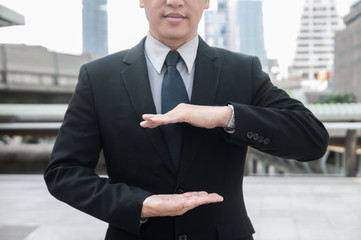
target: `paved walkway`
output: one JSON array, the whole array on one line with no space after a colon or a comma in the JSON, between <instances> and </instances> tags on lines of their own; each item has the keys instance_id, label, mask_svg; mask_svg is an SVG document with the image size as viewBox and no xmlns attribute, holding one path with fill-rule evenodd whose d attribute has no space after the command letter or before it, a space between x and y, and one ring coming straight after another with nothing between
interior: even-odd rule
<instances>
[{"instance_id":1,"label":"paved walkway","mask_svg":"<svg viewBox=\"0 0 361 240\"><path fill-rule=\"evenodd\" d=\"M255 240L361 240L361 178L299 177L246 177L244 186L245 198L249 214L256 229ZM76 210L54 199L47 191L41 175L0 175L0 240L99 240L104 239L106 224Z\"/></svg>"}]
</instances>

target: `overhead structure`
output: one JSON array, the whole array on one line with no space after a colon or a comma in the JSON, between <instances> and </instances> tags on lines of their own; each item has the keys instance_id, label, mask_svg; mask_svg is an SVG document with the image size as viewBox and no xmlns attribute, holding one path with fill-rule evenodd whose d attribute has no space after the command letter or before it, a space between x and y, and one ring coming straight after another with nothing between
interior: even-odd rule
<instances>
[{"instance_id":1,"label":"overhead structure","mask_svg":"<svg viewBox=\"0 0 361 240\"><path fill-rule=\"evenodd\" d=\"M0 27L4 27L16 25L23 25L25 24L25 20L24 16L4 6L0 4Z\"/></svg>"}]
</instances>

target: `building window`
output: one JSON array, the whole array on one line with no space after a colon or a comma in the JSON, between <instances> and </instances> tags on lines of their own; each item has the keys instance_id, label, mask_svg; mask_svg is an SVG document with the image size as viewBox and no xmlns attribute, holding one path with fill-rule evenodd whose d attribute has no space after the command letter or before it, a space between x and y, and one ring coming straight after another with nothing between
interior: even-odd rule
<instances>
[{"instance_id":1,"label":"building window","mask_svg":"<svg viewBox=\"0 0 361 240\"><path fill-rule=\"evenodd\" d=\"M296 61L308 62L310 60L307 58L295 58L295 62Z\"/></svg>"},{"instance_id":2,"label":"building window","mask_svg":"<svg viewBox=\"0 0 361 240\"><path fill-rule=\"evenodd\" d=\"M326 7L316 7L318 8L313 8L314 11L326 11Z\"/></svg>"},{"instance_id":3,"label":"building window","mask_svg":"<svg viewBox=\"0 0 361 240\"><path fill-rule=\"evenodd\" d=\"M326 54L333 53L333 51L316 51L313 53L318 54Z\"/></svg>"},{"instance_id":4,"label":"building window","mask_svg":"<svg viewBox=\"0 0 361 240\"><path fill-rule=\"evenodd\" d=\"M307 73L302 73L302 77L303 79L307 79L309 76L309 74Z\"/></svg>"},{"instance_id":5,"label":"building window","mask_svg":"<svg viewBox=\"0 0 361 240\"><path fill-rule=\"evenodd\" d=\"M318 19L327 18L327 16L325 15L319 15L317 16L313 16L314 19Z\"/></svg>"},{"instance_id":6,"label":"building window","mask_svg":"<svg viewBox=\"0 0 361 240\"><path fill-rule=\"evenodd\" d=\"M314 22L314 26L323 26L327 24L326 22Z\"/></svg>"}]
</instances>

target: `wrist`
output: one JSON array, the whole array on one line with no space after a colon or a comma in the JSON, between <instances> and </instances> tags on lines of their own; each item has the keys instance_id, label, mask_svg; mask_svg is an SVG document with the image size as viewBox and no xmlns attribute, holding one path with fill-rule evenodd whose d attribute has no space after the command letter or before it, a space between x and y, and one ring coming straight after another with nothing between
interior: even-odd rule
<instances>
[{"instance_id":1,"label":"wrist","mask_svg":"<svg viewBox=\"0 0 361 240\"><path fill-rule=\"evenodd\" d=\"M233 134L235 131L235 122L234 109L233 105L229 104L228 105L227 107L231 109L231 115L226 126L225 128L224 126L224 130L228 133Z\"/></svg>"},{"instance_id":2,"label":"wrist","mask_svg":"<svg viewBox=\"0 0 361 240\"><path fill-rule=\"evenodd\" d=\"M146 219L150 217L149 214L149 208L147 206L147 199L150 197L146 198L143 202L141 213L141 219Z\"/></svg>"},{"instance_id":3,"label":"wrist","mask_svg":"<svg viewBox=\"0 0 361 240\"><path fill-rule=\"evenodd\" d=\"M147 219L147 218L156 216L156 213L154 208L152 208L152 197L153 199L155 195L151 195L147 197L143 202L141 213L141 219Z\"/></svg>"},{"instance_id":4,"label":"wrist","mask_svg":"<svg viewBox=\"0 0 361 240\"><path fill-rule=\"evenodd\" d=\"M231 120L233 112L233 105L232 107L230 106L226 106L222 107L222 109L223 112L222 117L221 117L219 126L223 128L226 128L229 124L229 123Z\"/></svg>"}]
</instances>

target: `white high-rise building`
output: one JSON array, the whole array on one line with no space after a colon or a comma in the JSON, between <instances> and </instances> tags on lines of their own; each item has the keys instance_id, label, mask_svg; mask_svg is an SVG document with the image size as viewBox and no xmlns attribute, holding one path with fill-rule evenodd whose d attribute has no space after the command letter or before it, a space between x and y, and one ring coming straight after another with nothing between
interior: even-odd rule
<instances>
[{"instance_id":1,"label":"white high-rise building","mask_svg":"<svg viewBox=\"0 0 361 240\"><path fill-rule=\"evenodd\" d=\"M327 76L333 71L335 40L334 41L335 32L345 27L341 18L338 14L336 8L336 0L305 0L305 2L301 18L301 25L298 34L296 50L293 62L292 71L298 75L301 76L302 80L314 80L324 72Z\"/></svg>"}]
</instances>

